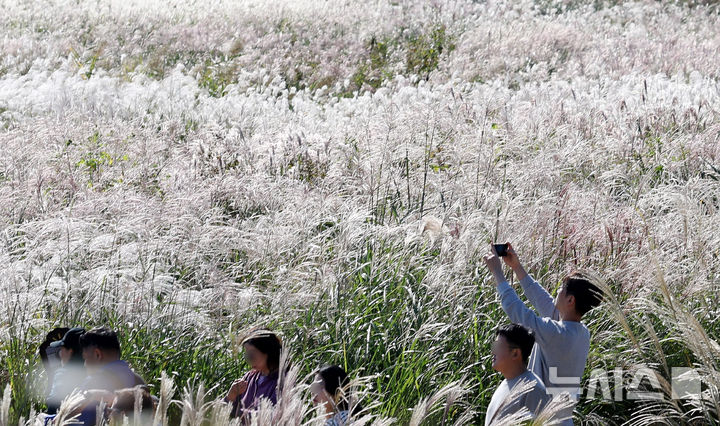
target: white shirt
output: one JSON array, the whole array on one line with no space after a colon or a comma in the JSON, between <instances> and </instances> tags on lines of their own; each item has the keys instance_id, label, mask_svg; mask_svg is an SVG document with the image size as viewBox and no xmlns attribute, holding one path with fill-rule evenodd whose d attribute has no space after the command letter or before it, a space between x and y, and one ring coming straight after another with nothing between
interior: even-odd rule
<instances>
[{"instance_id":1,"label":"white shirt","mask_svg":"<svg viewBox=\"0 0 720 426\"><path fill-rule=\"evenodd\" d=\"M503 417L516 413L524 407L529 411L529 416L528 420L535 418L535 414L542 410L550 398L545 388L539 378L529 370L525 370L525 372L511 379L507 379L503 380L493 394L491 401L486 412L485 425L488 426L503 419ZM512 389L516 387L519 383L533 383L532 388L528 392L521 395L510 398Z\"/></svg>"}]
</instances>

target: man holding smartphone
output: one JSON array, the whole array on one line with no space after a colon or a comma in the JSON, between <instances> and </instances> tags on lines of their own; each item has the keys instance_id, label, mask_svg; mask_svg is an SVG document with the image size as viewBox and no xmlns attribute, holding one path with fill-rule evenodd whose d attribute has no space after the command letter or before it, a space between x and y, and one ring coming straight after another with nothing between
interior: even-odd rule
<instances>
[{"instance_id":1,"label":"man holding smartphone","mask_svg":"<svg viewBox=\"0 0 720 426\"><path fill-rule=\"evenodd\" d=\"M581 321L583 315L600 303L602 299L601 290L584 275L579 273L570 274L564 278L563 285L555 299L526 272L512 246L508 242L503 260L515 273L526 296L536 309L539 315L534 312L523 303L505 278L496 246L491 246L491 252L485 256L484 260L495 280L502 307L512 322L523 325L534 332L535 342L527 367L542 380L549 394L556 395L567 391L576 401L579 396L581 381L589 352L590 332ZM564 425L572 425L572 413L570 409L560 413Z\"/></svg>"}]
</instances>

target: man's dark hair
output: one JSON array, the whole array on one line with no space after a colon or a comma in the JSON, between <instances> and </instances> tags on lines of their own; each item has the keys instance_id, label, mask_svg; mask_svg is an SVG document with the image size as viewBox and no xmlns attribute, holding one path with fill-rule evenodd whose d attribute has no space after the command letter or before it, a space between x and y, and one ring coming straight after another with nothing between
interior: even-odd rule
<instances>
[{"instance_id":1,"label":"man's dark hair","mask_svg":"<svg viewBox=\"0 0 720 426\"><path fill-rule=\"evenodd\" d=\"M282 349L282 343L279 337L269 330L263 329L255 329L247 337L243 339L242 344L250 344L267 356L267 365L271 373L278 371Z\"/></svg>"},{"instance_id":2,"label":"man's dark hair","mask_svg":"<svg viewBox=\"0 0 720 426\"><path fill-rule=\"evenodd\" d=\"M601 289L591 282L585 275L576 272L569 275L564 279L564 284L566 287L566 295L572 295L575 299L575 308L578 314L582 316L602 302L603 297Z\"/></svg>"},{"instance_id":3,"label":"man's dark hair","mask_svg":"<svg viewBox=\"0 0 720 426\"><path fill-rule=\"evenodd\" d=\"M101 350L115 351L120 352L120 344L116 333L112 330L104 327L94 328L84 333L79 339L81 350L90 347L95 347Z\"/></svg>"},{"instance_id":4,"label":"man's dark hair","mask_svg":"<svg viewBox=\"0 0 720 426\"><path fill-rule=\"evenodd\" d=\"M509 344L511 348L519 348L521 351L523 363L527 364L531 352L535 341L533 332L520 324L511 323L499 327L496 331L496 336L503 336Z\"/></svg>"}]
</instances>

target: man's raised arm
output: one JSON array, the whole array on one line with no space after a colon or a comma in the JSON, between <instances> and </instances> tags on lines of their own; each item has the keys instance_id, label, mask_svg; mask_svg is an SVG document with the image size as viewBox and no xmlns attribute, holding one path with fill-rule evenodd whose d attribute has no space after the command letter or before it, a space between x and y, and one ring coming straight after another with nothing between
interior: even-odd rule
<instances>
[{"instance_id":1,"label":"man's raised arm","mask_svg":"<svg viewBox=\"0 0 720 426\"><path fill-rule=\"evenodd\" d=\"M502 257L505 263L512 269L519 281L525 295L532 305L534 306L541 317L548 317L554 320L559 320L559 315L555 308L554 300L550 294L536 281L527 273L520 262L517 254L510 243L508 243L507 254Z\"/></svg>"}]
</instances>

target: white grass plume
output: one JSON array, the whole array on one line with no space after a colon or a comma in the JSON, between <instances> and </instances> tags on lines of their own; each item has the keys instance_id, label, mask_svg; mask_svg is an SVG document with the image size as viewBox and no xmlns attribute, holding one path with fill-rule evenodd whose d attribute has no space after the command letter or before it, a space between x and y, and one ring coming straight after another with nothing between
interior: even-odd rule
<instances>
[{"instance_id":1,"label":"white grass plume","mask_svg":"<svg viewBox=\"0 0 720 426\"><path fill-rule=\"evenodd\" d=\"M163 425L167 424L167 411L171 403L175 390L175 384L172 378L163 371L160 378L160 388L159 397L153 422L156 425Z\"/></svg>"}]
</instances>

